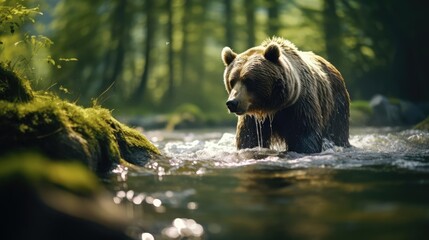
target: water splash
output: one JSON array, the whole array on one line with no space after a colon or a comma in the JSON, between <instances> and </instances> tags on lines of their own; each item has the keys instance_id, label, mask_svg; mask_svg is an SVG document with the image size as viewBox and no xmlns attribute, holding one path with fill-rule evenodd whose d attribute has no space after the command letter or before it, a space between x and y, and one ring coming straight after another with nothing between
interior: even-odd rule
<instances>
[{"instance_id":1,"label":"water splash","mask_svg":"<svg viewBox=\"0 0 429 240\"><path fill-rule=\"evenodd\" d=\"M209 173L211 169L222 168L231 168L249 165L273 166L290 169L303 168L328 168L343 169L378 166L412 169L429 170L429 133L416 130L407 130L403 131L378 129L356 129L349 139L353 147L349 148L337 147L326 141L324 143L323 152L315 154L301 154L293 152L285 152L262 148L236 150L234 145L235 137L233 132L224 132L220 138L216 138L214 134L210 134L215 138L205 138L203 134L199 137L205 140L179 141L167 143L163 150L170 159L171 163L187 168L195 173L204 169L203 174ZM175 174L174 169L167 174ZM266 119L258 119L261 121Z\"/></svg>"},{"instance_id":2,"label":"water splash","mask_svg":"<svg viewBox=\"0 0 429 240\"><path fill-rule=\"evenodd\" d=\"M358 129L352 131L350 141L353 147L349 148L338 147L327 141L323 145L323 152L315 154L301 154L293 152L287 152L271 149L261 148L261 144L253 149L236 150L235 143L235 135L233 130L221 132L181 133L181 136L175 135L170 140L167 132L165 139L156 143L166 156L165 160L148 162L146 168L165 175L185 174L198 175L209 174L214 170L221 168L235 168L252 165L257 167L272 166L288 169L307 168L324 168L347 169L366 167L400 168L424 171L429 170L429 133L416 130L399 131L394 129ZM272 121L271 115L258 119L258 137L260 143L262 132L261 125L267 118ZM160 166L163 172L159 172Z\"/></svg>"}]
</instances>

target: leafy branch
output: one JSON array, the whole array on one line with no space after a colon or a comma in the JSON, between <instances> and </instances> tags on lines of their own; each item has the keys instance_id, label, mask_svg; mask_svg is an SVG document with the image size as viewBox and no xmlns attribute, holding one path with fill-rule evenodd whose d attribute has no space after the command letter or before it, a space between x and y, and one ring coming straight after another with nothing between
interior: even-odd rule
<instances>
[{"instance_id":1,"label":"leafy branch","mask_svg":"<svg viewBox=\"0 0 429 240\"><path fill-rule=\"evenodd\" d=\"M54 44L51 39L43 35L33 35L27 32L16 35L18 30L22 29L25 24L30 23L34 24L36 22L35 17L38 15L43 15L38 6L30 8L25 5L26 1L14 1L0 0L0 50L1 62L13 70L17 70L23 73L28 78L37 79L35 69L40 68L41 64L45 64L53 66L59 69L63 67L57 63L61 62L77 61L77 58L60 58L56 60L50 55L50 51L48 49Z\"/></svg>"},{"instance_id":2,"label":"leafy branch","mask_svg":"<svg viewBox=\"0 0 429 240\"><path fill-rule=\"evenodd\" d=\"M39 15L43 15L43 13L39 11L39 7L29 8L25 7L22 3L16 3L12 6L5 6L6 0L0 0L0 34L9 33L14 34L17 29L21 27L24 22L29 21L33 23L35 22L34 16ZM4 44L3 43L0 38L0 44ZM23 2L25 1L20 1Z\"/></svg>"}]
</instances>

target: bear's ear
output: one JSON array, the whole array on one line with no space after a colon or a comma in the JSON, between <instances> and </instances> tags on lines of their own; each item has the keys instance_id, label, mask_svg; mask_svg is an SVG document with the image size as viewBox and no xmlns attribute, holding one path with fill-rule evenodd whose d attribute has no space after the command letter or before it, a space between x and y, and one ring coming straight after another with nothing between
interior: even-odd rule
<instances>
[{"instance_id":1,"label":"bear's ear","mask_svg":"<svg viewBox=\"0 0 429 240\"><path fill-rule=\"evenodd\" d=\"M236 58L237 54L232 51L231 48L227 47L224 47L222 51L222 59L225 65L226 66L227 66Z\"/></svg>"},{"instance_id":2,"label":"bear's ear","mask_svg":"<svg viewBox=\"0 0 429 240\"><path fill-rule=\"evenodd\" d=\"M278 62L278 60L280 56L280 48L277 44L273 43L270 43L266 48L264 53L264 57L268 60L274 62Z\"/></svg>"}]
</instances>

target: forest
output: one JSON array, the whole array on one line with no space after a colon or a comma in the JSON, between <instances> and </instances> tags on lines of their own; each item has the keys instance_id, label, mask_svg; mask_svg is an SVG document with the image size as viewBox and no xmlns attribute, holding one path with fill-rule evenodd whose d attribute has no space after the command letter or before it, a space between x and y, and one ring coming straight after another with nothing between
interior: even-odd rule
<instances>
[{"instance_id":1,"label":"forest","mask_svg":"<svg viewBox=\"0 0 429 240\"><path fill-rule=\"evenodd\" d=\"M9 19L7 12L0 16L2 22L0 32L0 59L32 81L33 88L54 91L64 97L85 106L97 104L114 109L114 113L145 114L169 112L186 105L191 105L208 114L228 115L224 104L227 96L223 83L223 66L220 56L221 49L226 45L238 52L257 45L270 36L279 36L291 40L300 50L313 52L328 59L339 69L345 79L352 101L369 100L376 94L382 94L390 98L397 98L415 102L425 102L429 100L429 82L425 70L429 52L428 43L429 30L426 19L427 4L423 1L373 0L265 0L169 0L145 1L125 0L95 1L77 0L33 0L23 1L1 0L1 4L16 10L21 6L29 10L25 19Z\"/></svg>"},{"instance_id":2,"label":"forest","mask_svg":"<svg viewBox=\"0 0 429 240\"><path fill-rule=\"evenodd\" d=\"M370 0L52 0L0 0L0 190L0 210L6 218L2 239L263 239L407 239L427 239L429 185L429 81L426 69L429 50L428 4L424 1ZM303 107L304 114L297 114L290 105L281 110L300 122L274 120L269 111L267 122L255 118L253 131L241 131L234 114L229 114L225 104L227 97L223 80L224 65L220 53L226 45L238 53L257 45L273 35L288 39L303 51L311 51L329 60L343 75L351 100L349 118L345 94L335 100L343 105L330 111L329 96L317 104L321 110ZM343 144L321 139L321 132L306 122L305 114L327 119L325 112L333 112L334 120L323 130L328 138L344 135ZM315 152L294 150L295 139L305 147L317 141L320 147ZM237 137L252 139L254 144L241 148ZM287 140L272 130L277 128L293 137ZM325 123L309 122L319 127ZM334 127L340 131L328 134Z\"/></svg>"}]
</instances>

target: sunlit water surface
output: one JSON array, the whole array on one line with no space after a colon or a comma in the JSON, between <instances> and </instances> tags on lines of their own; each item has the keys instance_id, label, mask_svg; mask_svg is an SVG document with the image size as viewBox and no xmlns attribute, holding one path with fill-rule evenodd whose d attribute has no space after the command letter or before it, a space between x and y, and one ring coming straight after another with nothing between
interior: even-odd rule
<instances>
[{"instance_id":1,"label":"sunlit water surface","mask_svg":"<svg viewBox=\"0 0 429 240\"><path fill-rule=\"evenodd\" d=\"M144 168L136 169L119 168L115 170L109 184L114 194L113 202L125 207L128 216L134 219L128 230L128 234L137 239L422 239L427 239L429 232L429 133L420 131L386 128L360 128L351 130L351 148L336 147L326 142L322 153L309 155L265 149L236 150L234 129L171 132L159 131L144 132L149 139L156 144L166 157L149 162Z\"/></svg>"}]
</instances>

